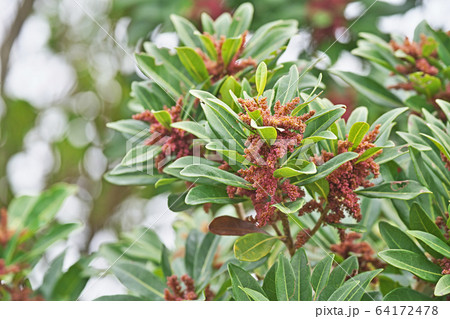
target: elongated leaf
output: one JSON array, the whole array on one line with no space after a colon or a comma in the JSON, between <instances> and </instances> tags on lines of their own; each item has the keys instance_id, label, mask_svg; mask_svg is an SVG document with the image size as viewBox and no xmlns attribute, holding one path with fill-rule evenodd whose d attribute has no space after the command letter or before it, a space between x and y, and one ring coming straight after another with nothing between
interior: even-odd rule
<instances>
[{"instance_id":1,"label":"elongated leaf","mask_svg":"<svg viewBox=\"0 0 450 319\"><path fill-rule=\"evenodd\" d=\"M408 231L408 235L409 234L422 241L428 246L432 248L435 251L443 255L448 258L450 258L450 246L435 236L426 232L420 231Z\"/></svg>"},{"instance_id":2,"label":"elongated leaf","mask_svg":"<svg viewBox=\"0 0 450 319\"><path fill-rule=\"evenodd\" d=\"M188 274L192 279L194 276L194 267L195 257L199 246L203 236L200 232L196 230L192 230L189 234L186 241L186 249L184 261L185 267Z\"/></svg>"},{"instance_id":3,"label":"elongated leaf","mask_svg":"<svg viewBox=\"0 0 450 319\"><path fill-rule=\"evenodd\" d=\"M427 259L423 254L421 255L407 250L401 249L392 249L383 251L378 254L383 260L392 265L398 268L406 270L423 279L432 282L436 282L440 279L441 275L441 268Z\"/></svg>"},{"instance_id":4,"label":"elongated leaf","mask_svg":"<svg viewBox=\"0 0 450 319\"><path fill-rule=\"evenodd\" d=\"M355 191L355 193L366 197L373 198L384 198L397 199L408 200L413 199L422 194L431 193L429 190L417 182L413 180L408 180L404 181L400 181L388 182L384 183L371 187Z\"/></svg>"},{"instance_id":5,"label":"elongated leaf","mask_svg":"<svg viewBox=\"0 0 450 319\"><path fill-rule=\"evenodd\" d=\"M295 293L295 288L296 280L292 266L284 255L280 254L278 261L278 265L276 273L276 284L277 300L281 301L285 301L296 300Z\"/></svg>"},{"instance_id":6,"label":"elongated leaf","mask_svg":"<svg viewBox=\"0 0 450 319\"><path fill-rule=\"evenodd\" d=\"M315 174L317 171L315 164L311 162L312 163L307 163L303 168L297 169L290 167L283 167L276 170L274 172L273 176L277 178L282 177L291 177L301 175L308 175Z\"/></svg>"},{"instance_id":7,"label":"elongated leaf","mask_svg":"<svg viewBox=\"0 0 450 319\"><path fill-rule=\"evenodd\" d=\"M346 283L334 291L332 295L330 296L328 300L331 301L346 301L350 300L352 296L356 291L357 290L359 285L360 285L360 282L356 280L348 280Z\"/></svg>"},{"instance_id":8,"label":"elongated leaf","mask_svg":"<svg viewBox=\"0 0 450 319\"><path fill-rule=\"evenodd\" d=\"M348 139L348 141L353 144L352 145L349 150L351 151L357 148L368 131L369 129L369 124L364 122L356 122L351 128L349 132Z\"/></svg>"},{"instance_id":9,"label":"elongated leaf","mask_svg":"<svg viewBox=\"0 0 450 319\"><path fill-rule=\"evenodd\" d=\"M365 96L372 101L378 104L383 106L398 107L404 106L400 99L387 89L372 79L366 76L363 76L348 72L338 71L332 71L332 73L338 76L359 92Z\"/></svg>"},{"instance_id":10,"label":"elongated leaf","mask_svg":"<svg viewBox=\"0 0 450 319\"><path fill-rule=\"evenodd\" d=\"M409 288L405 287L401 287L395 289L390 292L384 297L383 301L404 301L402 302L409 301L432 301L432 298L429 297L421 293Z\"/></svg>"},{"instance_id":11,"label":"elongated leaf","mask_svg":"<svg viewBox=\"0 0 450 319\"><path fill-rule=\"evenodd\" d=\"M351 256L345 260L341 263L336 266L331 273L327 284L320 295L319 300L329 300L330 296L332 296L334 292L336 292L339 287L341 287L347 277L352 275L354 271L358 270L358 261L356 256Z\"/></svg>"},{"instance_id":12,"label":"elongated leaf","mask_svg":"<svg viewBox=\"0 0 450 319\"><path fill-rule=\"evenodd\" d=\"M355 163L357 164L358 163L366 160L380 152L383 148L381 147L374 147L367 149L358 159Z\"/></svg>"},{"instance_id":13,"label":"elongated leaf","mask_svg":"<svg viewBox=\"0 0 450 319\"><path fill-rule=\"evenodd\" d=\"M295 97L297 90L299 77L298 68L296 65L292 65L289 70L289 74L283 76L277 81L276 86L277 87L275 99L276 101L280 101L281 105L284 105L290 101Z\"/></svg>"},{"instance_id":14,"label":"elongated leaf","mask_svg":"<svg viewBox=\"0 0 450 319\"><path fill-rule=\"evenodd\" d=\"M435 289L434 294L437 296L444 296L450 294L450 275L446 275L442 277L441 278L437 283Z\"/></svg>"},{"instance_id":15,"label":"elongated leaf","mask_svg":"<svg viewBox=\"0 0 450 319\"><path fill-rule=\"evenodd\" d=\"M266 295L270 301L277 301L276 284L276 275L278 264L278 262L275 262L271 267L267 273L264 279L262 287Z\"/></svg>"},{"instance_id":16,"label":"elongated leaf","mask_svg":"<svg viewBox=\"0 0 450 319\"><path fill-rule=\"evenodd\" d=\"M244 198L234 197L236 198L230 198L227 193L226 189L217 187L212 187L208 185L199 185L189 190L185 199L186 204L191 205L196 205L208 203L225 204L239 203L245 200Z\"/></svg>"},{"instance_id":17,"label":"elongated leaf","mask_svg":"<svg viewBox=\"0 0 450 319\"><path fill-rule=\"evenodd\" d=\"M203 177L214 180L223 184L228 185L239 187L247 189L252 189L252 187L247 181L240 177L236 175L218 168L202 164L192 164L183 169L180 173L182 176L193 177Z\"/></svg>"},{"instance_id":18,"label":"elongated leaf","mask_svg":"<svg viewBox=\"0 0 450 319\"><path fill-rule=\"evenodd\" d=\"M258 227L253 223L229 216L219 216L214 219L209 225L209 231L217 235L234 236L241 236L252 233L262 233L267 234L265 231Z\"/></svg>"},{"instance_id":19,"label":"elongated leaf","mask_svg":"<svg viewBox=\"0 0 450 319\"><path fill-rule=\"evenodd\" d=\"M253 300L256 301L269 301L268 298L261 293L252 289L248 288L239 287L240 289L244 291L244 293Z\"/></svg>"},{"instance_id":20,"label":"elongated leaf","mask_svg":"<svg viewBox=\"0 0 450 319\"><path fill-rule=\"evenodd\" d=\"M332 108L321 111L315 114L315 115L305 122L307 126L305 130L304 137L310 137L318 134L321 132L326 130L337 120L345 113L345 108L339 105Z\"/></svg>"},{"instance_id":21,"label":"elongated leaf","mask_svg":"<svg viewBox=\"0 0 450 319\"><path fill-rule=\"evenodd\" d=\"M230 37L235 37L240 35L244 32L249 29L253 16L254 9L252 3L242 3L236 10L233 15L233 19L229 28L227 36Z\"/></svg>"},{"instance_id":22,"label":"elongated leaf","mask_svg":"<svg viewBox=\"0 0 450 319\"><path fill-rule=\"evenodd\" d=\"M348 133L353 125L357 122L367 122L368 114L368 110L366 107L362 106L353 110L350 115L347 121L347 127L346 131L348 135Z\"/></svg>"},{"instance_id":23,"label":"elongated leaf","mask_svg":"<svg viewBox=\"0 0 450 319\"><path fill-rule=\"evenodd\" d=\"M409 217L410 229L415 230L423 231L433 235L443 241L447 241L437 226L419 204L415 202L411 207L410 215Z\"/></svg>"},{"instance_id":24,"label":"elongated leaf","mask_svg":"<svg viewBox=\"0 0 450 319\"><path fill-rule=\"evenodd\" d=\"M93 301L142 301L144 300L140 298L132 295L105 295L107 296L102 296L98 298L97 298Z\"/></svg>"},{"instance_id":25,"label":"elongated leaf","mask_svg":"<svg viewBox=\"0 0 450 319\"><path fill-rule=\"evenodd\" d=\"M138 264L126 261L118 261L111 269L114 274L124 286L146 300L164 300L164 295L163 291L167 286L155 275L142 266Z\"/></svg>"},{"instance_id":26,"label":"elongated leaf","mask_svg":"<svg viewBox=\"0 0 450 319\"><path fill-rule=\"evenodd\" d=\"M258 66L255 77L256 86L258 94L258 97L263 94L266 85L267 79L267 65L263 62L261 62Z\"/></svg>"},{"instance_id":27,"label":"elongated leaf","mask_svg":"<svg viewBox=\"0 0 450 319\"><path fill-rule=\"evenodd\" d=\"M178 56L181 62L185 67L188 72L192 77L196 81L200 83L206 81L209 77L209 75L203 60L199 55L193 48L187 47L179 47L176 48Z\"/></svg>"},{"instance_id":28,"label":"elongated leaf","mask_svg":"<svg viewBox=\"0 0 450 319\"><path fill-rule=\"evenodd\" d=\"M302 178L298 181L294 183L300 185L300 186L309 184L318 180L322 179L330 174L344 163L358 157L358 154L353 152L346 152L338 155L334 157L330 160L322 165L317 167L317 174L311 175L307 175L307 177Z\"/></svg>"},{"instance_id":29,"label":"elongated leaf","mask_svg":"<svg viewBox=\"0 0 450 319\"><path fill-rule=\"evenodd\" d=\"M194 35L198 31L193 24L186 19L182 17L172 14L170 18L174 26L178 36L181 42L188 46L192 48L202 48L202 44L200 40Z\"/></svg>"},{"instance_id":30,"label":"elongated leaf","mask_svg":"<svg viewBox=\"0 0 450 319\"><path fill-rule=\"evenodd\" d=\"M262 233L258 232L256 233L251 233L243 236L236 240L234 247L234 252L235 256L238 260L251 262L256 261L262 258L268 254L272 248L272 247L278 239L277 237L273 237L269 235Z\"/></svg>"},{"instance_id":31,"label":"elongated leaf","mask_svg":"<svg viewBox=\"0 0 450 319\"><path fill-rule=\"evenodd\" d=\"M379 222L379 228L381 235L383 239L387 244L389 248L394 249L403 249L411 251L416 253L420 255L422 252L420 249L409 236L397 227L383 221Z\"/></svg>"},{"instance_id":32,"label":"elongated leaf","mask_svg":"<svg viewBox=\"0 0 450 319\"><path fill-rule=\"evenodd\" d=\"M284 203L280 203L272 205L272 206L277 208L282 212L285 214L295 214L301 208L305 205L306 202L304 198L299 198L301 199L294 201L296 202Z\"/></svg>"},{"instance_id":33,"label":"elongated leaf","mask_svg":"<svg viewBox=\"0 0 450 319\"><path fill-rule=\"evenodd\" d=\"M334 256L333 254L326 257L320 261L315 267L312 273L311 282L313 288L315 292L314 300L318 300L321 293L327 284L330 274L332 263L333 265Z\"/></svg>"},{"instance_id":34,"label":"elongated leaf","mask_svg":"<svg viewBox=\"0 0 450 319\"><path fill-rule=\"evenodd\" d=\"M212 271L212 266L213 260L221 237L215 235L209 232L204 238L201 243L195 254L194 267L194 275L193 279L198 283L196 289L200 289L199 285L206 285Z\"/></svg>"},{"instance_id":35,"label":"elongated leaf","mask_svg":"<svg viewBox=\"0 0 450 319\"><path fill-rule=\"evenodd\" d=\"M191 121L184 121L180 122L175 122L171 124L171 127L180 129L190 133L202 139L209 139L210 137L207 133L205 127L202 125L198 123Z\"/></svg>"},{"instance_id":36,"label":"elongated leaf","mask_svg":"<svg viewBox=\"0 0 450 319\"><path fill-rule=\"evenodd\" d=\"M246 271L240 267L230 263L228 266L228 270L231 278L233 295L234 299L238 301L250 301L251 299L240 287L244 288L248 288L256 291L264 295L266 295L256 280Z\"/></svg>"},{"instance_id":37,"label":"elongated leaf","mask_svg":"<svg viewBox=\"0 0 450 319\"><path fill-rule=\"evenodd\" d=\"M295 275L295 283L294 296L293 300L302 301L311 301L312 299L311 273L310 267L304 248L299 248L291 259L291 265Z\"/></svg>"},{"instance_id":38,"label":"elongated leaf","mask_svg":"<svg viewBox=\"0 0 450 319\"><path fill-rule=\"evenodd\" d=\"M359 281L360 283L357 287L357 289L350 295L348 300L353 301L360 301L363 296L366 292L367 291L365 291L368 286L377 275L383 271L383 269L378 269L376 270L363 272L353 277L351 280Z\"/></svg>"},{"instance_id":39,"label":"elongated leaf","mask_svg":"<svg viewBox=\"0 0 450 319\"><path fill-rule=\"evenodd\" d=\"M242 37L236 37L234 38L227 38L224 42L222 46L222 50L221 52L225 67L229 66L228 65L236 54L241 46L243 39Z\"/></svg>"}]
</instances>

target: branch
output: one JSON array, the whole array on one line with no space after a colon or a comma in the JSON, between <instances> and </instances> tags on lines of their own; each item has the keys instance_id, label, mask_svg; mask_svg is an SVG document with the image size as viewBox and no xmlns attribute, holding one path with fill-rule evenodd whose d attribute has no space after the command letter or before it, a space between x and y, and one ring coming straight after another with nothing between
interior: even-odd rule
<instances>
[{"instance_id":1,"label":"branch","mask_svg":"<svg viewBox=\"0 0 450 319\"><path fill-rule=\"evenodd\" d=\"M240 204L236 204L232 205L235 207L238 217L242 220L245 220L245 211L242 203L238 203Z\"/></svg>"},{"instance_id":2,"label":"branch","mask_svg":"<svg viewBox=\"0 0 450 319\"><path fill-rule=\"evenodd\" d=\"M1 43L0 54L1 67L0 72L0 93L3 93L6 76L8 71L8 67L10 55L11 50L16 39L20 32L25 21L31 13L33 8L34 0L23 0L21 4L18 8L15 18L10 27L2 44Z\"/></svg>"}]
</instances>

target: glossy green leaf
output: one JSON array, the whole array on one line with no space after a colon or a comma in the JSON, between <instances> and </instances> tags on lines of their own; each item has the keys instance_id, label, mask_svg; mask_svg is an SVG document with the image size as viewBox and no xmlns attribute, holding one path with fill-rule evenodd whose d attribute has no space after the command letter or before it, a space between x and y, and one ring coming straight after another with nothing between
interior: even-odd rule
<instances>
[{"instance_id":1,"label":"glossy green leaf","mask_svg":"<svg viewBox=\"0 0 450 319\"><path fill-rule=\"evenodd\" d=\"M277 301L276 284L276 275L278 264L278 262L275 262L270 268L266 274L263 283L262 287L266 295L270 301Z\"/></svg>"},{"instance_id":2,"label":"glossy green leaf","mask_svg":"<svg viewBox=\"0 0 450 319\"><path fill-rule=\"evenodd\" d=\"M111 269L114 274L124 286L146 300L164 300L164 290L166 286L158 277L139 264L126 261L120 261L115 263Z\"/></svg>"},{"instance_id":3,"label":"glossy green leaf","mask_svg":"<svg viewBox=\"0 0 450 319\"><path fill-rule=\"evenodd\" d=\"M197 52L193 48L187 47L176 47L177 53L180 60L194 80L200 83L206 81L209 77L209 75L203 60Z\"/></svg>"},{"instance_id":4,"label":"glossy green leaf","mask_svg":"<svg viewBox=\"0 0 450 319\"><path fill-rule=\"evenodd\" d=\"M252 289L248 288L239 287L246 295L254 301L269 301L268 298L261 293Z\"/></svg>"},{"instance_id":5,"label":"glossy green leaf","mask_svg":"<svg viewBox=\"0 0 450 319\"><path fill-rule=\"evenodd\" d=\"M312 299L311 273L310 266L304 248L299 248L295 253L291 260L291 265L294 272L295 278L295 284L294 295L293 300L302 301L311 301Z\"/></svg>"},{"instance_id":6,"label":"glossy green leaf","mask_svg":"<svg viewBox=\"0 0 450 319\"><path fill-rule=\"evenodd\" d=\"M280 254L278 261L278 265L276 273L276 285L277 299L280 301L284 301L297 300L295 295L295 291L296 279L293 269L290 263L284 255Z\"/></svg>"},{"instance_id":7,"label":"glossy green leaf","mask_svg":"<svg viewBox=\"0 0 450 319\"><path fill-rule=\"evenodd\" d=\"M383 301L432 301L432 298L429 297L419 292L409 288L405 287L401 287L396 289L395 289L388 293L383 299Z\"/></svg>"},{"instance_id":8,"label":"glossy green leaf","mask_svg":"<svg viewBox=\"0 0 450 319\"><path fill-rule=\"evenodd\" d=\"M314 300L319 300L319 296L326 286L330 275L330 273L334 258L333 254L326 257L320 261L318 263L315 267L312 273L311 279L311 283L313 288L315 292Z\"/></svg>"},{"instance_id":9,"label":"glossy green leaf","mask_svg":"<svg viewBox=\"0 0 450 319\"><path fill-rule=\"evenodd\" d=\"M245 261L256 261L262 258L268 254L272 248L272 247L279 238L268 235L261 233L251 233L237 239L234 245L234 252L235 256L238 260Z\"/></svg>"},{"instance_id":10,"label":"glossy green leaf","mask_svg":"<svg viewBox=\"0 0 450 319\"><path fill-rule=\"evenodd\" d=\"M433 235L429 233L421 231L408 231L408 235L409 234L422 241L428 246L434 250L435 251L443 255L448 258L450 258L450 246L440 239Z\"/></svg>"},{"instance_id":11,"label":"glossy green leaf","mask_svg":"<svg viewBox=\"0 0 450 319\"><path fill-rule=\"evenodd\" d=\"M228 37L235 37L240 35L249 29L250 25L252 21L254 9L252 3L243 3L236 9L233 15L233 19L229 28L228 33Z\"/></svg>"},{"instance_id":12,"label":"glossy green leaf","mask_svg":"<svg viewBox=\"0 0 450 319\"><path fill-rule=\"evenodd\" d=\"M238 52L240 47L241 47L243 39L242 37L237 37L233 38L227 38L223 43L221 52L223 61L224 62L224 66L227 67L234 57Z\"/></svg>"},{"instance_id":13,"label":"glossy green leaf","mask_svg":"<svg viewBox=\"0 0 450 319\"><path fill-rule=\"evenodd\" d=\"M207 185L200 185L191 189L187 194L185 200L186 204L191 205L198 205L207 203L224 204L230 204L242 202L245 199L237 197L233 198L230 198L227 193L226 189L222 188L214 187Z\"/></svg>"},{"instance_id":14,"label":"glossy green leaf","mask_svg":"<svg viewBox=\"0 0 450 319\"><path fill-rule=\"evenodd\" d=\"M353 124L349 132L348 137L348 141L353 144L352 145L349 150L352 151L358 147L361 142L368 131L369 129L369 124L364 122L355 122L357 123Z\"/></svg>"},{"instance_id":15,"label":"glossy green leaf","mask_svg":"<svg viewBox=\"0 0 450 319\"><path fill-rule=\"evenodd\" d=\"M238 301L250 301L251 299L240 287L244 288L248 288L256 291L263 295L264 295L264 292L256 280L246 271L240 267L236 265L230 263L228 266L228 270L231 278L233 295L234 299Z\"/></svg>"},{"instance_id":16,"label":"glossy green leaf","mask_svg":"<svg viewBox=\"0 0 450 319\"><path fill-rule=\"evenodd\" d=\"M346 278L354 273L354 271L358 270L358 261L356 256L351 256L346 259L341 263L336 266L331 273L327 284L320 295L319 300L329 300L330 296L340 287L342 286Z\"/></svg>"},{"instance_id":17,"label":"glossy green leaf","mask_svg":"<svg viewBox=\"0 0 450 319\"><path fill-rule=\"evenodd\" d=\"M360 283L359 281L350 279L343 285L334 291L332 295L330 296L328 300L331 301L349 301L353 295L357 290Z\"/></svg>"},{"instance_id":18,"label":"glossy green leaf","mask_svg":"<svg viewBox=\"0 0 450 319\"><path fill-rule=\"evenodd\" d=\"M444 296L450 294L450 275L445 275L437 282L434 293L437 296Z\"/></svg>"},{"instance_id":19,"label":"glossy green leaf","mask_svg":"<svg viewBox=\"0 0 450 319\"><path fill-rule=\"evenodd\" d=\"M375 186L355 191L358 194L366 197L373 198L384 198L395 199L408 200L413 199L422 194L432 193L429 190L417 182L413 180L407 180L405 181L396 181L383 183Z\"/></svg>"},{"instance_id":20,"label":"glossy green leaf","mask_svg":"<svg viewBox=\"0 0 450 319\"><path fill-rule=\"evenodd\" d=\"M441 268L427 259L423 254L421 255L407 250L401 249L391 249L389 250L383 251L378 254L384 261L398 268L406 270L423 279L432 282L436 282L440 279L441 275Z\"/></svg>"},{"instance_id":21,"label":"glossy green leaf","mask_svg":"<svg viewBox=\"0 0 450 319\"><path fill-rule=\"evenodd\" d=\"M216 181L224 184L247 189L252 189L252 186L244 179L236 175L226 171L220 169L216 167L209 166L204 164L192 164L183 169L180 173L182 176L193 177L202 177Z\"/></svg>"},{"instance_id":22,"label":"glossy green leaf","mask_svg":"<svg viewBox=\"0 0 450 319\"><path fill-rule=\"evenodd\" d=\"M383 239L387 244L389 248L394 249L403 249L411 251L416 253L420 255L422 252L420 249L409 236L397 227L383 221L382 220L379 224L380 233Z\"/></svg>"},{"instance_id":23,"label":"glossy green leaf","mask_svg":"<svg viewBox=\"0 0 450 319\"><path fill-rule=\"evenodd\" d=\"M258 97L263 94L266 85L267 79L267 65L263 62L261 62L258 66L255 77L256 87L258 93Z\"/></svg>"},{"instance_id":24,"label":"glossy green leaf","mask_svg":"<svg viewBox=\"0 0 450 319\"><path fill-rule=\"evenodd\" d=\"M290 177L302 175L308 175L315 174L317 171L315 164L311 162L312 163L308 163L303 167L298 169L286 166L278 169L274 171L273 176L277 178L283 177Z\"/></svg>"},{"instance_id":25,"label":"glossy green leaf","mask_svg":"<svg viewBox=\"0 0 450 319\"><path fill-rule=\"evenodd\" d=\"M174 26L178 36L181 42L187 46L193 48L202 48L202 42L194 35L198 31L192 23L186 19L180 16L172 14L170 18Z\"/></svg>"}]
</instances>

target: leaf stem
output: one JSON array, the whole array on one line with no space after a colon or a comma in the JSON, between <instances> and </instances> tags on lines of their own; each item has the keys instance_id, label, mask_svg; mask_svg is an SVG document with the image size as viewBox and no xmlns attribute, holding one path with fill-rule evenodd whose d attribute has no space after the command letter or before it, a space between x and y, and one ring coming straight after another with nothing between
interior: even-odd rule
<instances>
[{"instance_id":1,"label":"leaf stem","mask_svg":"<svg viewBox=\"0 0 450 319\"><path fill-rule=\"evenodd\" d=\"M245 211L242 203L240 203L232 205L235 207L236 211L236 212L238 216L241 220L245 220Z\"/></svg>"}]
</instances>

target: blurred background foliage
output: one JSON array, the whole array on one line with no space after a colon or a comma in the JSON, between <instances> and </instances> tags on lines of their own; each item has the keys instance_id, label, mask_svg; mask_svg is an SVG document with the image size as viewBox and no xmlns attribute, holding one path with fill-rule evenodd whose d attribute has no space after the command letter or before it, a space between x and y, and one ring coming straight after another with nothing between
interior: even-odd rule
<instances>
[{"instance_id":1,"label":"blurred background foliage","mask_svg":"<svg viewBox=\"0 0 450 319\"><path fill-rule=\"evenodd\" d=\"M123 138L106 127L106 123L132 116L127 106L132 82L141 76L134 65L133 48L145 37L161 45L172 47L178 43L168 19L171 13L175 13L189 18L198 24L201 12L206 11L214 18L225 12L230 12L245 0L214 0L103 0L99 1L77 0L0 0L0 55L1 59L0 140L0 207L8 206L13 198L25 194L36 195L58 181L78 185L79 193L70 195L57 218L61 223L81 222L87 227L71 236L66 244L73 263L80 253L95 251L102 242L115 240L119 231L132 229L137 224L147 226L156 224L154 228L174 237L170 224L175 218L173 213L156 222L154 216L159 210L167 209L165 195L156 194L153 188L126 187L113 185L103 180L103 174L115 165L125 152ZM433 16L432 27L448 29L449 25L442 6L448 5L448 0L398 0L384 1L360 0L260 0L251 2L256 6L253 29L268 21L278 19L298 19L300 27L299 33L291 41L284 60L310 59L318 56L318 52L326 52L327 58L316 66L320 69L333 68L365 74L367 66L348 52L356 47L359 32L372 32L388 40L388 33L394 31L402 35L412 35L415 26L425 17ZM328 97L335 103L342 103L351 106L364 104L365 100L341 81L341 87L328 87Z\"/></svg>"}]
</instances>

